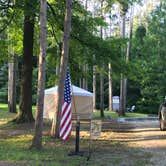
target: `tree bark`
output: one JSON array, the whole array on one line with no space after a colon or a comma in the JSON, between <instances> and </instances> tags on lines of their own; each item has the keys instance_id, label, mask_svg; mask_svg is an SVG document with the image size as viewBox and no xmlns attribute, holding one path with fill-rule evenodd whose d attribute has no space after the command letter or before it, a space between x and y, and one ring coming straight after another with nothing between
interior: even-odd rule
<instances>
[{"instance_id":1,"label":"tree bark","mask_svg":"<svg viewBox=\"0 0 166 166\"><path fill-rule=\"evenodd\" d=\"M109 110L113 110L112 101L112 72L111 63L109 63L108 66L108 75L109 89Z\"/></svg>"},{"instance_id":2,"label":"tree bark","mask_svg":"<svg viewBox=\"0 0 166 166\"><path fill-rule=\"evenodd\" d=\"M83 66L84 77L83 78L83 89L89 90L88 89L87 75L88 66L89 65L85 64Z\"/></svg>"},{"instance_id":3,"label":"tree bark","mask_svg":"<svg viewBox=\"0 0 166 166\"><path fill-rule=\"evenodd\" d=\"M36 1L31 1L27 0L25 1L24 14L24 25L23 44L23 48L22 67L21 79L20 92L19 111L19 112L15 120L17 123L24 123L28 122L29 123L34 122L34 119L32 113L32 75L33 65L32 67L33 61L32 62L33 57L33 53L34 35L34 21L35 17Z\"/></svg>"},{"instance_id":4,"label":"tree bark","mask_svg":"<svg viewBox=\"0 0 166 166\"><path fill-rule=\"evenodd\" d=\"M121 78L120 85L121 83L120 88L120 107L119 114L120 116L124 116L125 115L126 103L126 98L125 83L126 81L123 74L121 74ZM122 38L125 38L125 19L126 15L124 12L122 15L122 28L121 26L122 30ZM122 56L123 58L125 53L125 48L123 47L121 48Z\"/></svg>"},{"instance_id":5,"label":"tree bark","mask_svg":"<svg viewBox=\"0 0 166 166\"><path fill-rule=\"evenodd\" d=\"M109 110L112 111L113 109L112 93L112 70L111 63L109 63L108 66L108 80L109 88L108 86L109 90ZM111 17L110 20L110 38L113 34L112 23Z\"/></svg>"},{"instance_id":6,"label":"tree bark","mask_svg":"<svg viewBox=\"0 0 166 166\"><path fill-rule=\"evenodd\" d=\"M124 77L124 75L122 75L121 80L122 78L121 82L122 86L121 84L121 93L122 93L120 97L120 104L121 102L120 107L120 115L125 115L126 106L127 96L127 78ZM130 16L130 21L129 36L129 41L128 41L127 45L126 58L125 56L126 63L128 63L130 54L131 44L132 35L133 19L133 7L131 7ZM125 27L125 16L123 16L123 39L125 36L125 30L124 25Z\"/></svg>"},{"instance_id":7,"label":"tree bark","mask_svg":"<svg viewBox=\"0 0 166 166\"><path fill-rule=\"evenodd\" d=\"M93 110L96 110L96 67L94 64L93 69ZM95 60L95 57L94 58Z\"/></svg>"},{"instance_id":8,"label":"tree bark","mask_svg":"<svg viewBox=\"0 0 166 166\"><path fill-rule=\"evenodd\" d=\"M44 98L45 80L45 74L46 56L46 28L47 30L46 24L46 20L47 4L46 0L40 0L40 46L39 63L38 80L37 98L37 108L35 126L35 134L32 141L32 146L30 147L34 147L38 149L42 148L42 140L43 122L43 112Z\"/></svg>"},{"instance_id":9,"label":"tree bark","mask_svg":"<svg viewBox=\"0 0 166 166\"><path fill-rule=\"evenodd\" d=\"M100 110L101 112L100 113L102 119L104 116L104 64L101 65L100 78ZM101 17L103 20L103 1L101 1ZM102 40L103 37L103 28L101 25L100 30L100 36Z\"/></svg>"},{"instance_id":10,"label":"tree bark","mask_svg":"<svg viewBox=\"0 0 166 166\"><path fill-rule=\"evenodd\" d=\"M14 113L16 113L16 70L15 72L16 68L16 64L13 62L12 64L11 61L8 65L9 68L8 71L9 74L8 75L9 79L8 77L8 104L9 112Z\"/></svg>"},{"instance_id":11,"label":"tree bark","mask_svg":"<svg viewBox=\"0 0 166 166\"><path fill-rule=\"evenodd\" d=\"M101 112L100 113L102 119L104 116L104 73L103 75L104 69L104 63L101 68L100 77L100 110Z\"/></svg>"},{"instance_id":12,"label":"tree bark","mask_svg":"<svg viewBox=\"0 0 166 166\"><path fill-rule=\"evenodd\" d=\"M14 55L13 45L12 42L9 46L9 57L13 57L9 60L8 67L8 106L9 112L16 113L16 68L17 64L16 57Z\"/></svg>"},{"instance_id":13,"label":"tree bark","mask_svg":"<svg viewBox=\"0 0 166 166\"><path fill-rule=\"evenodd\" d=\"M131 6L130 17L130 22L129 35L129 40L127 44L127 49L126 58L126 62L128 62L130 57L131 47L132 31L133 27L133 14L134 10L133 6Z\"/></svg>"},{"instance_id":14,"label":"tree bark","mask_svg":"<svg viewBox=\"0 0 166 166\"><path fill-rule=\"evenodd\" d=\"M71 25L71 14L72 0L67 0L66 3L65 21L64 22L64 34L62 50L61 56L60 69L60 77L58 87L58 93L57 106L57 110L52 124L51 135L56 138L59 138L59 134L60 120L60 115L62 106L61 104L63 99L64 93L64 85L66 73L68 60L69 48L70 29Z\"/></svg>"},{"instance_id":15,"label":"tree bark","mask_svg":"<svg viewBox=\"0 0 166 166\"><path fill-rule=\"evenodd\" d=\"M131 7L130 17L130 21L129 36L129 40L127 44L126 60L126 63L130 62L129 61L130 54L131 48L131 44L132 34L133 20L133 7ZM125 95L124 106L124 107L126 111L127 97L127 81L128 83L127 78L124 78L124 97Z\"/></svg>"}]
</instances>

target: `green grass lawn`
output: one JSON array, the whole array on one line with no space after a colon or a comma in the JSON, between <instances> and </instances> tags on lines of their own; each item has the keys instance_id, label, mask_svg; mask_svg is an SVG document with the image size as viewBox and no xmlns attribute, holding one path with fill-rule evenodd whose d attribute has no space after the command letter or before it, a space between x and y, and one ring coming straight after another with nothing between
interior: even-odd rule
<instances>
[{"instance_id":1,"label":"green grass lawn","mask_svg":"<svg viewBox=\"0 0 166 166\"><path fill-rule=\"evenodd\" d=\"M8 123L8 121L15 117L17 114L9 113L6 104L0 104L0 165L4 165L3 161L7 165L14 166L14 164L20 166L87 166L99 166L101 165L106 166L110 166L110 162L113 165L120 165L124 158L130 158L130 162L137 166L135 163L143 162L148 163L149 153L142 152L138 149L132 148L126 144L123 145L118 143L115 141L102 138L102 140L95 140L93 143L93 149L94 151L89 161L87 161L89 142L89 130L81 131L80 136L80 150L85 152L83 156L70 156L68 155L70 152L75 150L75 132L73 129L72 135L69 141L70 142L66 142L52 138L50 137L51 122L44 122L43 131L43 150L30 149L31 144L34 133L34 124L18 124ZM145 117L147 114L127 113L126 116L129 117ZM111 112L105 111L105 117L110 116L116 118L118 117L115 112ZM94 115L95 119L100 117L100 112L95 112ZM109 132L108 131L107 136L116 134L117 133ZM33 112L35 112L35 105L33 108ZM148 155L147 159L142 158Z\"/></svg>"},{"instance_id":2,"label":"green grass lawn","mask_svg":"<svg viewBox=\"0 0 166 166\"><path fill-rule=\"evenodd\" d=\"M8 112L8 105L6 104L0 104L0 117L2 117L6 119L8 118L12 118L17 114L13 113L7 113L9 114L5 113ZM36 106L32 106L32 111L34 116L35 116ZM17 106L17 111L18 109L18 104Z\"/></svg>"},{"instance_id":3,"label":"green grass lawn","mask_svg":"<svg viewBox=\"0 0 166 166\"><path fill-rule=\"evenodd\" d=\"M16 114L10 113L8 112L8 108L7 104L0 104L0 117L2 122L2 118L4 120L8 120L13 118L15 115Z\"/></svg>"},{"instance_id":4,"label":"green grass lawn","mask_svg":"<svg viewBox=\"0 0 166 166\"><path fill-rule=\"evenodd\" d=\"M124 115L126 116L119 116L122 117L126 117L135 118L139 118L148 117L148 114L138 113L132 113L128 112ZM119 118L118 113L114 111L104 111L104 117L105 115L104 119L110 119L110 118L114 119ZM100 111L95 111L97 112L93 112L93 118L96 119L100 119Z\"/></svg>"},{"instance_id":5,"label":"green grass lawn","mask_svg":"<svg viewBox=\"0 0 166 166\"><path fill-rule=\"evenodd\" d=\"M0 165L1 165L5 164L2 162L7 162L7 165L11 165L12 166L12 164L26 166L71 166L84 165L84 163L86 163L87 156L83 157L77 156L72 156L72 157L68 155L71 151L74 151L75 145L75 139L74 134L69 141L70 142L66 142L52 138L51 138L50 134L51 124L49 121L44 122L43 137L43 148L42 150L30 149L34 132L34 124L17 124L9 123L10 120L16 116L16 114L14 113L9 113L8 111L7 104L0 104ZM82 142L86 141L85 146L87 150L88 147L88 141L84 140L80 141ZM34 113L36 108L34 105L33 109L33 113Z\"/></svg>"},{"instance_id":6,"label":"green grass lawn","mask_svg":"<svg viewBox=\"0 0 166 166\"><path fill-rule=\"evenodd\" d=\"M12 118L13 117L13 113L6 114L6 110L7 112L8 110L7 104L0 104L0 117L5 117L6 115L6 118L10 118L10 117ZM148 114L139 113L133 112L135 113L126 112L125 116L120 116L122 117L139 118L148 117ZM114 119L119 118L118 113L114 111L104 111L104 115L105 115L104 119L112 118ZM95 119L100 119L100 112L99 110L95 112L94 111L92 117ZM32 106L33 115L35 116L36 106ZM17 108L18 110L18 105Z\"/></svg>"}]
</instances>

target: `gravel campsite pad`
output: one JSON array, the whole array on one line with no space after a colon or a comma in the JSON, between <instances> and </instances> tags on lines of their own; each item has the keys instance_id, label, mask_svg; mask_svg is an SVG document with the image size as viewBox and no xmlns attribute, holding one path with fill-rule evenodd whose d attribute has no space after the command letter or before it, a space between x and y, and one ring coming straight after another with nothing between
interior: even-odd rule
<instances>
[{"instance_id":1,"label":"gravel campsite pad","mask_svg":"<svg viewBox=\"0 0 166 166\"><path fill-rule=\"evenodd\" d=\"M102 128L103 131L100 138L92 142L92 151L90 160L88 165L105 166L143 166L158 166L156 165L165 166L166 164L166 131L160 131L159 126L159 121L147 121L136 121L121 123L116 124L111 122L104 122Z\"/></svg>"},{"instance_id":2,"label":"gravel campsite pad","mask_svg":"<svg viewBox=\"0 0 166 166\"><path fill-rule=\"evenodd\" d=\"M81 122L80 143L80 149L86 152L85 156L82 157L76 156L67 159L62 162L62 165L68 162L72 161L73 159L78 160L79 164L71 166L166 166L166 131L160 131L158 121L142 121L120 122L109 120L102 122L102 131L100 137L92 141L91 147L90 156L88 156L89 131L89 123L85 123ZM0 127L0 139L8 138L12 137L13 138L19 135L28 133L24 130L24 128L32 128L29 130L29 134L33 135L33 126L26 126L22 125L24 126L15 129L6 127L4 128ZM17 166L28 165L28 161L24 160L20 161L10 162L3 159L0 162L0 166ZM64 143L66 149L74 149L75 143L74 131L72 132L73 137L69 140L69 143ZM55 140L48 139L52 142L48 142L44 145L49 147L49 144L57 149L56 145ZM47 132L50 127L48 125ZM64 156L68 155L65 152ZM64 146L61 146L62 149ZM56 156L56 154L53 155Z\"/></svg>"}]
</instances>

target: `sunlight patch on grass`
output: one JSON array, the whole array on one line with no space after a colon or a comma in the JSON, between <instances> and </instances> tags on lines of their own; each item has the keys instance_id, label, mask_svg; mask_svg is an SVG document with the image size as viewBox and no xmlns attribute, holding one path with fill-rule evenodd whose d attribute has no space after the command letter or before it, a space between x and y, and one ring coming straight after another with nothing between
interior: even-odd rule
<instances>
[{"instance_id":1,"label":"sunlight patch on grass","mask_svg":"<svg viewBox=\"0 0 166 166\"><path fill-rule=\"evenodd\" d=\"M148 114L138 113L134 113L126 112L125 116L119 116L121 117L125 117L123 118L127 117L134 118L139 118L148 117ZM105 115L104 119L115 119L119 118L118 113L114 111L104 111L104 117ZM93 112L93 119L100 119L100 111L95 111L97 112Z\"/></svg>"},{"instance_id":2,"label":"sunlight patch on grass","mask_svg":"<svg viewBox=\"0 0 166 166\"><path fill-rule=\"evenodd\" d=\"M57 165L62 166L67 164L69 166L79 165L80 162L84 162L85 158L84 157L80 158L79 156L74 157L69 157L68 154L70 150L74 150L73 147L73 142L66 143L62 141L53 139L47 136L43 138L44 142L44 146L42 150L30 149L28 148L30 147L33 135L29 134L25 134L27 135L21 135L17 137L14 137L6 139L0 139L0 160L5 161L13 162L17 162L20 161L25 162L30 165L43 165L44 162L46 166L47 164L56 166Z\"/></svg>"},{"instance_id":3,"label":"sunlight patch on grass","mask_svg":"<svg viewBox=\"0 0 166 166\"><path fill-rule=\"evenodd\" d=\"M80 150L85 150L86 154L82 157L78 156L70 156L68 155L70 152L75 150L75 131L72 132L72 136L68 142L66 142L56 139L51 138L48 131L50 124L47 123L47 130L45 127L44 130L43 141L43 149L39 150L29 148L31 145L34 132L33 125L22 124L18 124L6 123L10 118L15 116L15 114L12 114L7 111L7 105L2 105L2 108L0 105L0 131L2 135L0 135L0 161L5 161L13 163L26 163L22 165L29 166L33 165L36 166L42 165L55 166L86 166L84 165L93 166L97 166L102 165L106 166L125 165L130 158L130 165L134 165L134 163L140 164L142 160L144 163L148 163L148 153L142 152L138 147L136 148L125 143L125 144L120 143L118 139L115 138L115 132L102 132L101 137L96 140L92 140L92 152L91 157L89 161L87 161L88 150L89 144L89 136L90 136L88 123L84 128L88 129L80 132ZM109 112L105 112L105 116L110 116L116 118L119 116L114 112ZM100 117L100 112L97 112L95 116ZM35 112L36 106L33 107L33 112ZM147 156L146 160L143 156ZM127 116L131 116L128 113Z\"/></svg>"}]
</instances>

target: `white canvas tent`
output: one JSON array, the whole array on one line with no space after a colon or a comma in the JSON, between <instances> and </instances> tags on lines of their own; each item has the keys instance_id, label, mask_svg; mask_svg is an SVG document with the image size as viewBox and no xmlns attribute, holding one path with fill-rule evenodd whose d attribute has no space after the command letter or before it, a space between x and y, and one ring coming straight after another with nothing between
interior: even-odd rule
<instances>
[{"instance_id":1,"label":"white canvas tent","mask_svg":"<svg viewBox=\"0 0 166 166\"><path fill-rule=\"evenodd\" d=\"M93 95L92 93L81 88L77 87L73 85L72 86L72 116L74 120L76 117L76 112L78 116L79 114L79 118L82 119L91 119L91 116L93 108ZM44 103L44 111L43 115L45 119L46 118L53 119L55 111L56 111L57 95L57 93L58 87L56 86L45 90Z\"/></svg>"}]
</instances>

